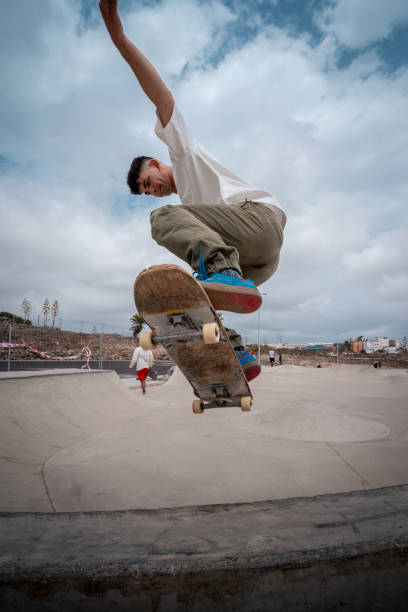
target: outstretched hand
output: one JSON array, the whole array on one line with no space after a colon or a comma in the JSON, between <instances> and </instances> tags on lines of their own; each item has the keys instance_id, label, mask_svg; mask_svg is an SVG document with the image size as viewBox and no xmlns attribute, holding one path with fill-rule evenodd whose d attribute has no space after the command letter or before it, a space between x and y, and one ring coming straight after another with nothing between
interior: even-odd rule
<instances>
[{"instance_id":1,"label":"outstretched hand","mask_svg":"<svg viewBox=\"0 0 408 612\"><path fill-rule=\"evenodd\" d=\"M134 73L147 97L151 100L156 107L158 114L164 128L169 121L173 112L174 102L171 93L152 64L124 33L121 20L118 11L118 0L99 0L99 6L104 22L113 42Z\"/></svg>"},{"instance_id":2,"label":"outstretched hand","mask_svg":"<svg viewBox=\"0 0 408 612\"><path fill-rule=\"evenodd\" d=\"M122 32L122 26L118 12L118 0L99 0L99 7L106 26L112 38L118 37Z\"/></svg>"},{"instance_id":3,"label":"outstretched hand","mask_svg":"<svg viewBox=\"0 0 408 612\"><path fill-rule=\"evenodd\" d=\"M100 0L99 5L100 10L104 19L107 17L112 16L117 13L118 7L118 0Z\"/></svg>"}]
</instances>

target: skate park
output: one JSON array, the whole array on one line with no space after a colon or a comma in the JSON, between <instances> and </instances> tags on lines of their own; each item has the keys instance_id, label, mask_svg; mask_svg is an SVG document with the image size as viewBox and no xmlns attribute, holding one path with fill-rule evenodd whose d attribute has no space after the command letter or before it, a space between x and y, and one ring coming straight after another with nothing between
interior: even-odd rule
<instances>
[{"instance_id":1,"label":"skate park","mask_svg":"<svg viewBox=\"0 0 408 612\"><path fill-rule=\"evenodd\" d=\"M136 383L120 379L113 371L54 371L1 373L1 597L7 609L44 610L102 610L118 609L159 610L374 609L403 609L407 602L408 480L407 442L408 434L408 372L404 370L341 365L318 368L286 365L273 368L264 366L262 374L251 386L254 398L253 411L246 413L237 408L216 408L197 415L191 412L192 390L178 369L164 384L150 384L144 397Z\"/></svg>"}]
</instances>

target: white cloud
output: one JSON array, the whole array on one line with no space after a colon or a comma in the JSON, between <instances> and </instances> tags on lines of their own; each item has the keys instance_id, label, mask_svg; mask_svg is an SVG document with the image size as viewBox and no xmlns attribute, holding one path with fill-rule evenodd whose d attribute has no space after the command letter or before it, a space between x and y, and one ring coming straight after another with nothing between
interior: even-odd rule
<instances>
[{"instance_id":1,"label":"white cloud","mask_svg":"<svg viewBox=\"0 0 408 612\"><path fill-rule=\"evenodd\" d=\"M137 273L152 261L160 262L163 257L162 250L151 240L148 216L139 219L134 215L125 220L116 220L88 198L87 194L78 189L47 185L34 181L26 181L20 185L13 181L3 179L0 183L0 207L2 223L10 230L2 236L2 251L8 262L2 271L2 286L7 288L9 298L15 313L24 296L28 298L38 310L46 297L59 300L64 320L100 321L112 324L116 321L126 327L129 312L134 311L132 291L133 283Z\"/></svg>"},{"instance_id":2,"label":"white cloud","mask_svg":"<svg viewBox=\"0 0 408 612\"><path fill-rule=\"evenodd\" d=\"M236 16L220 2L206 3L194 2L167 0L161 4L134 8L124 18L127 32L151 58L169 85L194 134L220 161L252 183L275 194L287 212L288 220L279 272L261 288L267 293L261 319L262 330L312 339L360 326L375 330L389 326L390 333L406 333L401 313L406 265L405 252L408 148L406 119L408 76L406 68L387 75L375 50L359 56L349 67L338 71L335 61L342 3L325 16L328 35L316 48L305 34L296 36L276 27L268 27L245 45L237 46L215 67L204 61L225 42L225 26L234 24ZM2 139L0 153L17 164L0 175L0 193L3 255L10 264L2 269L2 308L16 311L24 295L39 303L46 297L59 299L65 319L102 321L122 326L133 311L132 286L135 275L145 266L177 259L151 241L148 210L164 202L128 197L125 177L132 157L143 152L167 160L166 147L153 134L155 114L126 64L113 47L100 21L94 30L81 30L78 3L55 1L10 3L2 34L8 58L3 57L3 103L0 102ZM227 326L237 326L254 341L258 318L226 315ZM389 24L397 17L396 4L391 5Z\"/></svg>"},{"instance_id":3,"label":"white cloud","mask_svg":"<svg viewBox=\"0 0 408 612\"><path fill-rule=\"evenodd\" d=\"M156 66L160 67L159 71L162 76L166 78L179 75L187 63L192 66L200 65L203 59L203 54L211 48L211 53L217 52L217 33L235 19L233 13L224 5L216 0L200 3L196 0L178 0L176 11L174 0L165 0L156 6L146 6L130 13L126 21L126 28L128 36L137 42L141 49L152 62Z\"/></svg>"},{"instance_id":4,"label":"white cloud","mask_svg":"<svg viewBox=\"0 0 408 612\"><path fill-rule=\"evenodd\" d=\"M364 245L363 248L349 252L344 255L344 262L351 272L355 274L359 279L369 279L370 283L374 277L379 281L384 275L393 275L394 272L398 275L400 271L408 267L408 253L406 247L407 234L405 229L398 229L387 232L379 233L371 238L369 245Z\"/></svg>"},{"instance_id":5,"label":"white cloud","mask_svg":"<svg viewBox=\"0 0 408 612\"><path fill-rule=\"evenodd\" d=\"M322 295L318 295L311 298L299 304L298 307L301 311L309 312L313 314L319 314L323 312L328 311L332 304L332 300L326 296Z\"/></svg>"},{"instance_id":6,"label":"white cloud","mask_svg":"<svg viewBox=\"0 0 408 612\"><path fill-rule=\"evenodd\" d=\"M327 7L320 13L316 15L316 22L325 33L334 35L339 43L351 48L363 47L375 41L387 38L394 26L403 24L408 21L408 5L406 0L388 0L384 2L369 0L339 0L333 4Z\"/></svg>"},{"instance_id":7,"label":"white cloud","mask_svg":"<svg viewBox=\"0 0 408 612\"><path fill-rule=\"evenodd\" d=\"M402 315L407 317L408 293L408 273L404 274L399 273L395 275L387 275L382 279L382 283L377 288L377 293L380 298L391 301L394 303L399 303L401 308L403 309Z\"/></svg>"}]
</instances>

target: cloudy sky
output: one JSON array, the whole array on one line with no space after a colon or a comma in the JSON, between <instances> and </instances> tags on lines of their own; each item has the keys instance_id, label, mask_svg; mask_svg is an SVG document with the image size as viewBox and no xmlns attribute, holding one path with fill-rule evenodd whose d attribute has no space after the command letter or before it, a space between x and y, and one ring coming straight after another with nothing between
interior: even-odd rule
<instances>
[{"instance_id":1,"label":"cloudy sky","mask_svg":"<svg viewBox=\"0 0 408 612\"><path fill-rule=\"evenodd\" d=\"M256 186L277 196L288 218L279 270L261 289L266 294L260 314L261 340L296 342L342 340L355 335L401 337L408 332L408 236L407 225L408 173L408 3L404 0L118 0L126 32L159 69L195 137L225 165ZM2 0L1 38L0 153L1 292L0 309L21 315L20 304L27 297L36 318L46 297L60 302L64 329L79 329L80 322L125 332L134 309L132 289L135 276L147 265L179 261L151 239L148 213L159 205L178 202L176 195L165 201L127 193L126 173L134 155L147 154L168 162L167 148L154 135L155 111L110 40L99 14L96 0ZM248 316L225 314L225 323L240 330L247 341L257 341L258 312Z\"/></svg>"}]
</instances>

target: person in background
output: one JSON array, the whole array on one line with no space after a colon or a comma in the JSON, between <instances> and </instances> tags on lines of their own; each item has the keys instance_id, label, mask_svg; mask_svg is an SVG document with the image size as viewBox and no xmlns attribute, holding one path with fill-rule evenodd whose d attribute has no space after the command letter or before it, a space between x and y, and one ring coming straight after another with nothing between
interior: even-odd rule
<instances>
[{"instance_id":1,"label":"person in background","mask_svg":"<svg viewBox=\"0 0 408 612\"><path fill-rule=\"evenodd\" d=\"M275 360L275 353L274 349L271 349L269 352L269 356L271 367L273 367Z\"/></svg>"},{"instance_id":2,"label":"person in background","mask_svg":"<svg viewBox=\"0 0 408 612\"><path fill-rule=\"evenodd\" d=\"M146 392L146 379L153 364L154 360L153 354L151 350L144 350L139 344L135 349L133 353L132 359L130 363L129 369L136 368L136 372L137 376L140 381L143 394L147 393ZM135 340L138 342L138 339Z\"/></svg>"}]
</instances>

